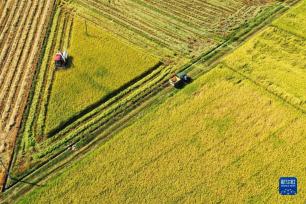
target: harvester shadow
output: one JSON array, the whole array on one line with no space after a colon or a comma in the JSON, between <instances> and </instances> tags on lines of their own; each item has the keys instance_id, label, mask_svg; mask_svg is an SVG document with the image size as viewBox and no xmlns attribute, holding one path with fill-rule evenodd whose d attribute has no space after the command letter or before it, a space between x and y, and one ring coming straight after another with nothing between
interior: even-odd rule
<instances>
[{"instance_id":1,"label":"harvester shadow","mask_svg":"<svg viewBox=\"0 0 306 204\"><path fill-rule=\"evenodd\" d=\"M67 63L65 69L75 68L73 67L75 67L73 63L73 57L71 56L69 56L67 60Z\"/></svg>"}]
</instances>

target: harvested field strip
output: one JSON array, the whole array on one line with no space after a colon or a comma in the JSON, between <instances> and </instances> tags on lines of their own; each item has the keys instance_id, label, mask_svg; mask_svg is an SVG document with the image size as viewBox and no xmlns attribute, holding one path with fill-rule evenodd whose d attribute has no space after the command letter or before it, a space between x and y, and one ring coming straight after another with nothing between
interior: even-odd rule
<instances>
[{"instance_id":1,"label":"harvested field strip","mask_svg":"<svg viewBox=\"0 0 306 204\"><path fill-rule=\"evenodd\" d=\"M190 1L192 2L196 2L191 4L192 5L196 8L194 9L203 8L207 8L223 13L229 13L229 14L233 13L237 11L237 8L239 8L244 5L241 4L237 5L235 5L234 2L230 2L232 3L232 8L231 8L228 6L224 6L217 4L210 3L209 1L195 0ZM184 0L179 0L179 1L184 3Z\"/></svg>"},{"instance_id":2,"label":"harvested field strip","mask_svg":"<svg viewBox=\"0 0 306 204\"><path fill-rule=\"evenodd\" d=\"M211 19L207 18L209 17L207 15L206 18L202 18L201 16L191 13L192 14L188 14L188 11L185 9L187 8L183 9L176 8L172 5L173 6L169 7L171 5L165 5L162 3L156 2L151 4L153 5L157 8L164 11L165 12L171 12L169 13L176 16L179 18L187 20L193 24L197 27L202 28L203 26L208 27L212 26L211 25ZM184 11L186 12L183 12Z\"/></svg>"},{"instance_id":3,"label":"harvested field strip","mask_svg":"<svg viewBox=\"0 0 306 204\"><path fill-rule=\"evenodd\" d=\"M140 6L137 7L142 7L147 9L149 11L155 12L158 16L158 14L172 19L183 24L188 25L188 27L195 29L202 30L206 30L190 21L188 21L184 18L180 18L179 16L175 15L174 15L170 13L166 10L164 10L160 8L155 7L153 3L153 5L148 2L147 2L140 0L132 0L132 2L134 2Z\"/></svg>"},{"instance_id":4,"label":"harvested field strip","mask_svg":"<svg viewBox=\"0 0 306 204\"><path fill-rule=\"evenodd\" d=\"M2 12L0 12L1 13L0 20L0 33L2 33L4 28L5 28L6 23L7 25L8 19L9 19L11 15L9 14L12 12L14 12L14 9L13 11L11 10L12 6L14 0L7 0L9 1L5 1L4 5L1 6L3 6L2 8ZM15 8L17 7L12 7Z\"/></svg>"},{"instance_id":5,"label":"harvested field strip","mask_svg":"<svg viewBox=\"0 0 306 204\"><path fill-rule=\"evenodd\" d=\"M21 6L17 9L24 9L24 12L18 11L19 15L14 15L13 23L11 24L11 28L4 28L8 32L5 36L2 32L1 39L5 41L4 47L1 51L1 58L6 58L1 61L2 65L0 76L0 82L2 85L0 88L0 98L6 99L1 101L1 115L2 125L7 131L14 125L17 114L19 110L19 106L22 99L24 89L29 85L25 82L31 76L29 72L32 69L34 56L37 51L35 48L39 48L32 45L34 38L39 39L41 34L42 29L44 29L44 25L41 20L45 18L38 18L38 15L42 12L48 13L49 8L48 6L44 7L45 2L38 3L38 1L23 1L17 5ZM38 46L40 46L40 40L36 40ZM11 29L14 25L16 30ZM35 53L31 53L32 50Z\"/></svg>"},{"instance_id":6,"label":"harvested field strip","mask_svg":"<svg viewBox=\"0 0 306 204\"><path fill-rule=\"evenodd\" d=\"M159 7L166 8L170 8L169 11L174 13L179 14L183 16L187 19L191 20L193 22L197 22L198 25L210 25L205 23L210 23L216 15L218 13L214 12L211 12L204 7L200 10L196 9L191 9L189 6L189 9L186 9L186 5L184 3L183 5L179 4L179 2L171 0L167 1L154 0L150 2Z\"/></svg>"},{"instance_id":7,"label":"harvested field strip","mask_svg":"<svg viewBox=\"0 0 306 204\"><path fill-rule=\"evenodd\" d=\"M19 39L24 40L15 48L11 49L12 56L8 57L12 59L11 64L6 64L8 70L10 70L5 78L4 87L10 87L6 91L2 90L2 95L4 92L4 96L6 99L5 104L2 115L2 121L8 121L7 128L8 130L15 120L13 110L17 98L18 94L22 92L23 86L20 86L24 74L27 76L24 69L18 66L23 66L27 67L26 64L26 60L28 60L31 48L32 48L34 39L35 32L25 30L31 26L36 32L37 28L37 23L38 17L41 13L42 9L44 5L44 2L40 3L36 2L30 10L29 14L24 16L27 20L25 27L20 27L19 33L23 35L18 37ZM9 118L9 114L12 114L13 117L11 121ZM18 107L16 107L16 108L18 112Z\"/></svg>"},{"instance_id":8,"label":"harvested field strip","mask_svg":"<svg viewBox=\"0 0 306 204\"><path fill-rule=\"evenodd\" d=\"M53 69L51 65L51 61L50 59L52 56L55 49L54 49L56 38L58 31L58 25L60 17L60 9L57 9L55 13L53 18L53 22L54 22L51 28L49 33L50 33L48 42L46 46L44 56L41 64L39 73L37 76L35 87L34 95L31 101L32 103L31 107L28 114L26 125L24 129L24 133L23 135L24 139L22 141L21 147L26 150L29 145L28 142L32 143L35 141L34 138L29 138L34 131L34 127L36 127L37 117L37 113L40 113L41 102L43 98L44 91L42 91L46 89L46 86L49 74L48 74L50 71L53 72ZM40 135L39 134L35 137L39 137ZM20 152L23 154L26 152Z\"/></svg>"},{"instance_id":9,"label":"harvested field strip","mask_svg":"<svg viewBox=\"0 0 306 204\"><path fill-rule=\"evenodd\" d=\"M157 24L156 18L157 19L164 23L164 27L167 25L172 25L167 28L173 30L172 27L173 26L177 27L188 32L190 32L193 34L198 34L207 33L207 31L201 27L195 26L197 25L191 26L185 26L188 25L193 22L191 22L185 21L169 14L165 16L165 13L162 13L164 15L162 19L161 17L161 11L155 8L156 7L151 7L136 0L136 1L127 2L125 8L125 9L143 17L144 18L148 17L147 14L155 20L151 22ZM162 23L160 26L163 25ZM182 34L186 35L183 33L182 33Z\"/></svg>"},{"instance_id":10,"label":"harvested field strip","mask_svg":"<svg viewBox=\"0 0 306 204\"><path fill-rule=\"evenodd\" d=\"M10 48L11 43L15 41L15 36L16 32L14 32L13 28L14 26L18 26L19 18L21 14L14 15L14 13L10 13L10 15L8 21L0 35L0 48L1 46L0 63L1 67L0 68L0 84L2 84L4 79L6 79L2 76L6 71L5 69L4 71L3 64L8 60L7 56ZM25 1L23 1L19 4L15 0L15 4L13 8L15 9L14 11L18 13L21 12L22 6L24 5Z\"/></svg>"},{"instance_id":11,"label":"harvested field strip","mask_svg":"<svg viewBox=\"0 0 306 204\"><path fill-rule=\"evenodd\" d=\"M9 164L13 150L17 133L19 129L22 117L32 82L32 78L35 71L46 32L50 14L54 5L54 1L44 0L40 1L36 0L31 1L23 0L19 1L15 0L9 0L5 2L0 18L0 68L0 133L1 135L0 146L5 148L1 150L1 158L5 165ZM0 173L0 191L2 188L2 183L5 179L5 175L1 168Z\"/></svg>"},{"instance_id":12,"label":"harvested field strip","mask_svg":"<svg viewBox=\"0 0 306 204\"><path fill-rule=\"evenodd\" d=\"M84 10L87 16L92 16L93 14L103 22L110 21L110 27L115 27L114 23L118 24L126 30L128 29L166 48L179 53L190 55L197 53L201 50L211 48L213 44L215 45L241 24L246 20L253 18L262 10L263 13L268 6L275 6L275 4L266 4L264 3L252 6L239 1L230 6L230 4L223 4L232 8L221 12L222 8L218 6L213 6L211 2L202 8L197 6L189 7L190 3L180 1L175 4L170 0L166 1L152 0L144 0L123 1L117 4L113 4L107 1L89 0L74 0L71 5L75 7L81 14ZM137 41L137 36L132 40ZM232 21L226 21L229 17Z\"/></svg>"},{"instance_id":13,"label":"harvested field strip","mask_svg":"<svg viewBox=\"0 0 306 204\"><path fill-rule=\"evenodd\" d=\"M149 27L149 28L144 25L140 24L135 23L133 20L126 19L126 15L116 14L112 14L112 11L106 8L106 10L102 10L102 8L98 6L96 7L84 2L86 2L86 0L78 0L78 2L86 8L86 7L93 11L97 12L98 14L102 15L110 20L112 20L119 24L132 30L137 31L135 32L144 36L148 36L149 39L152 39L160 45L169 48L171 48L171 43L165 39L160 39L157 35L156 31L155 31Z\"/></svg>"},{"instance_id":14,"label":"harvested field strip","mask_svg":"<svg viewBox=\"0 0 306 204\"><path fill-rule=\"evenodd\" d=\"M46 117L48 109L48 105L50 101L51 93L55 77L55 71L53 61L52 61L54 53L55 53L59 50L65 50L69 47L63 47L69 44L67 43L69 42L64 41L69 39L70 31L71 27L67 26L67 22L69 26L70 24L71 26L72 17L71 19L71 14L63 12L61 17L60 15L60 20L59 29L56 41L54 45L54 48L51 56L49 56L49 63L50 61L49 68L49 72L48 79L46 84L46 88L43 93L42 103L41 110L39 113L38 118L37 129L37 134L41 135L42 137L45 133Z\"/></svg>"},{"instance_id":15,"label":"harvested field strip","mask_svg":"<svg viewBox=\"0 0 306 204\"><path fill-rule=\"evenodd\" d=\"M193 35L198 35L199 37L202 35L201 30L200 28L196 29L191 29L187 27L186 26L186 25L166 16L164 17L166 18L160 18L160 15L148 9L146 9L142 6L136 3L132 2L127 2L123 8L125 9L125 12L131 12L135 15L142 20L147 22L151 22L150 26L155 27L161 31L168 33L173 37L175 38L179 38L180 41L185 42L186 42L188 36ZM170 25L174 27L178 30L174 30L166 26L168 24L172 24ZM178 37L178 31L182 33ZM155 20L159 17L159 22ZM130 8L134 8L136 10L131 10Z\"/></svg>"},{"instance_id":16,"label":"harvested field strip","mask_svg":"<svg viewBox=\"0 0 306 204\"><path fill-rule=\"evenodd\" d=\"M40 7L43 8L42 13L42 15L36 15L36 19L33 22L38 23L35 31L32 30L30 33L32 36L32 40L35 39L35 40L32 45L28 44L28 47L30 50L28 58L24 57L25 61L28 60L25 64L30 69L26 69L23 76L22 76L19 94L15 96L17 100L16 100L10 120L10 126L12 125L16 118L19 110L19 105L22 101L23 96L26 95L25 90L29 89L30 87L32 78L28 76L33 75L34 69L37 63L37 60L39 56L38 50L40 50L42 45L42 41L43 39L41 35L46 32L46 22L47 21L49 17L48 15L49 11L53 6L52 1L46 1L44 5L45 6ZM41 0L39 4L42 4ZM35 21L39 19L39 21ZM36 40L39 39L41 40Z\"/></svg>"}]
</instances>

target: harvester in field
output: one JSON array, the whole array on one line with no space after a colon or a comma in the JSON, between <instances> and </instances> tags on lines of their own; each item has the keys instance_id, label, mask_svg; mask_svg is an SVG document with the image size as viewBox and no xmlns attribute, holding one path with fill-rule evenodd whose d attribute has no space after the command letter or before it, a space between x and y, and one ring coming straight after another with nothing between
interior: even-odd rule
<instances>
[{"instance_id":1,"label":"harvester in field","mask_svg":"<svg viewBox=\"0 0 306 204\"><path fill-rule=\"evenodd\" d=\"M62 52L60 51L55 55L54 59L55 63L55 68L65 68L67 66L68 58L68 52L66 51Z\"/></svg>"},{"instance_id":2,"label":"harvester in field","mask_svg":"<svg viewBox=\"0 0 306 204\"><path fill-rule=\"evenodd\" d=\"M184 85L189 83L191 82L191 78L184 72L179 72L181 73L178 73L172 76L169 80L170 85L171 85L176 88L180 88L184 86Z\"/></svg>"}]
</instances>

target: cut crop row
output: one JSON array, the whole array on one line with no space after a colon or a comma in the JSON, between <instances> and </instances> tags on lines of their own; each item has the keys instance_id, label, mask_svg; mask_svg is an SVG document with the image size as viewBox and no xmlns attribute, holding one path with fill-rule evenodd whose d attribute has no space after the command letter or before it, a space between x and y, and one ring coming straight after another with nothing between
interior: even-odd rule
<instances>
[{"instance_id":1,"label":"cut crop row","mask_svg":"<svg viewBox=\"0 0 306 204\"><path fill-rule=\"evenodd\" d=\"M40 14L42 6L38 7L40 3L34 2L33 7L28 7L29 14L25 12L24 19L28 19L23 28L20 26L17 32L21 36L17 36L19 42L13 45L9 57L11 64L6 63L5 69L7 66L7 75L4 75L5 79L3 84L5 89L1 90L1 96L5 98L3 110L1 120L6 122L9 118L9 114L13 112L12 108L14 107L14 101L17 97L16 96L23 87L20 86L21 80L24 73L28 68L25 64L29 57L29 53L31 49L34 38L34 33L36 30L37 22L37 18L35 18L35 13ZM6 125L7 132L10 128L10 121ZM33 28L34 32L30 30ZM30 6L31 6L31 2L29 2Z\"/></svg>"},{"instance_id":2,"label":"cut crop row","mask_svg":"<svg viewBox=\"0 0 306 204\"><path fill-rule=\"evenodd\" d=\"M144 36L148 36L149 39L152 39L160 45L171 49L171 45L176 42L174 41L172 40L174 39L162 39L155 30L149 27L151 26L141 24L141 22L135 22L134 19L130 19L129 17L119 13L116 13L106 6L97 5L89 4L88 0L77 0L78 4L79 3L90 10L99 14L104 17L121 25L126 28L131 29L140 34Z\"/></svg>"},{"instance_id":3,"label":"cut crop row","mask_svg":"<svg viewBox=\"0 0 306 204\"><path fill-rule=\"evenodd\" d=\"M44 131L46 119L47 109L49 102L52 88L52 84L54 80L55 75L55 71L53 61L52 63L47 66L49 66L49 70L46 83L45 85L45 89L42 93L41 104L41 108L38 115L38 120L36 124L36 134L40 137L44 135L45 135ZM56 52L59 50L63 50L68 48L69 47L64 47L69 43L65 40L69 40L69 36L71 31L71 23L72 21L71 14L64 11L63 11L62 15L60 18L59 30L58 33L57 38L54 45L54 49L52 53L52 57L48 59L51 61L54 54Z\"/></svg>"},{"instance_id":4,"label":"cut crop row","mask_svg":"<svg viewBox=\"0 0 306 204\"><path fill-rule=\"evenodd\" d=\"M128 109L132 107L132 104L136 105L138 100L147 95L153 91L156 90L156 86L161 82L169 75L169 70L164 70L161 66L160 70L156 70L156 73L152 72L153 78L152 80L147 79L141 80L131 87L131 89L126 90L125 89L126 93L119 93L124 95L127 94L126 98L120 98L123 96L117 96L121 99L119 100L115 98L113 102L110 101L104 104L90 112L86 115L79 119L76 123L69 127L56 134L56 137L53 137L43 142L39 147L40 151L36 154L32 155L33 157L31 168L26 172L30 172L39 166L43 163L47 162L52 157L66 150L68 147L82 139L86 139L86 136L99 129L108 127L109 122L117 118L120 113L124 114ZM24 175L20 171L20 175ZM18 162L18 158L17 160L14 162ZM17 170L13 172L19 172Z\"/></svg>"},{"instance_id":5,"label":"cut crop row","mask_svg":"<svg viewBox=\"0 0 306 204\"><path fill-rule=\"evenodd\" d=\"M44 95L44 91L46 88L47 81L50 80L48 72L53 72L51 65L51 60L55 47L56 36L58 35L58 26L60 19L60 8L54 14L53 22L54 22L49 32L50 33L43 57L42 62L40 66L39 72L37 76L35 85L34 94L31 103L30 109L25 123L24 132L23 138L21 146L24 146L24 149L27 150L29 145L28 143L33 143L34 137L33 139L34 124L36 124L37 116L40 111L41 102ZM39 138L39 135L35 136Z\"/></svg>"},{"instance_id":6,"label":"cut crop row","mask_svg":"<svg viewBox=\"0 0 306 204\"><path fill-rule=\"evenodd\" d=\"M5 142L13 145L15 143L16 135L21 123L23 113L26 106L26 102L30 91L30 88L37 64L44 37L47 29L46 22L48 22L50 11L52 9L54 1L46 0L41 1L37 0L30 1L24 0L20 1L14 0L10 0L5 3L3 12L0 18L1 23L0 42L0 99L0 129L5 135L5 140L0 142ZM3 157L5 158L4 165L8 165L13 151L12 146L8 146L3 153ZM0 182L1 184L5 175L1 174Z\"/></svg>"}]
</instances>

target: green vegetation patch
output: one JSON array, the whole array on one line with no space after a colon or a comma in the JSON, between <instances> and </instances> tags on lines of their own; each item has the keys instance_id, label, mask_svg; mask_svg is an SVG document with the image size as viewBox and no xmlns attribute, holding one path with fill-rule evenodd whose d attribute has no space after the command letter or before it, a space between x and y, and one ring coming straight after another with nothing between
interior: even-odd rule
<instances>
[{"instance_id":1,"label":"green vegetation patch","mask_svg":"<svg viewBox=\"0 0 306 204\"><path fill-rule=\"evenodd\" d=\"M72 38L70 44L69 53L72 57L72 63L70 67L57 71L54 79L48 110L46 124L46 133L77 114L81 111L119 88L159 63L159 59L142 51L122 42L113 36L97 27L93 24L86 22L81 18L75 18L73 27Z\"/></svg>"},{"instance_id":2,"label":"green vegetation patch","mask_svg":"<svg viewBox=\"0 0 306 204\"><path fill-rule=\"evenodd\" d=\"M113 138L80 161L76 162L49 181L42 187L36 189L21 199L19 203L60 203L89 202L96 203L102 201L106 203L136 203L140 201L152 203L164 202L169 203L183 202L192 203L208 203L212 202L239 203L253 202L260 203L286 203L288 198L279 195L276 188L280 176L291 175L298 177L300 183L306 182L304 159L306 146L305 137L305 116L289 106L285 105L275 97L232 71L220 66L193 83L198 85L190 89L186 88L159 106L151 107L144 116L140 118ZM298 195L290 198L290 202L299 203L304 202L305 189L301 188ZM223 137L218 137L221 130Z\"/></svg>"}]
</instances>

